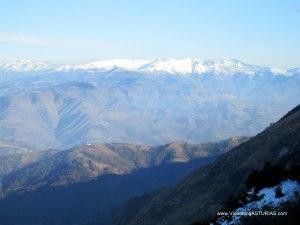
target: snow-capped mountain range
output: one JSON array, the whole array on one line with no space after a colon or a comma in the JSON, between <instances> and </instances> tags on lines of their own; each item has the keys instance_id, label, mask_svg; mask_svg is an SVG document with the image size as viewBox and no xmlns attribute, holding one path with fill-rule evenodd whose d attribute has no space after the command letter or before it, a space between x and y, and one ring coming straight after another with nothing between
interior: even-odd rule
<instances>
[{"instance_id":1,"label":"snow-capped mountain range","mask_svg":"<svg viewBox=\"0 0 300 225\"><path fill-rule=\"evenodd\" d=\"M27 72L59 71L61 72L80 71L101 72L116 69L120 69L135 72L151 74L162 73L187 75L192 74L204 74L209 73L229 75L238 74L254 75L269 72L275 75L292 75L300 72L299 68L288 70L277 68L272 68L250 65L234 59L223 60L219 59L211 60L202 60L190 58L183 59L161 58L157 58L155 59L118 59L97 61L83 64L63 65L57 65L50 62L23 60L19 60L8 62L0 62L0 71Z\"/></svg>"},{"instance_id":2,"label":"snow-capped mountain range","mask_svg":"<svg viewBox=\"0 0 300 225\"><path fill-rule=\"evenodd\" d=\"M235 60L215 60L177 59L163 58L165 59L141 60L117 59L74 65L57 65L45 62L22 60L6 63L0 63L0 142L7 146L18 146L29 149L66 148L86 143L113 142L153 144L159 145L179 140L194 143L210 141L216 141L234 136L247 136L256 134L293 107L299 103L300 89L300 69L283 70L251 65Z\"/></svg>"}]
</instances>

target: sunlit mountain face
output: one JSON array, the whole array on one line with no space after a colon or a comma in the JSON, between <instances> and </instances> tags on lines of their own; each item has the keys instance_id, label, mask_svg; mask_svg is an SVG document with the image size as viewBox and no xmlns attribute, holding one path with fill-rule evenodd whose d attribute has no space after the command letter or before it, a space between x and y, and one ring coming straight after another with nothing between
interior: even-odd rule
<instances>
[{"instance_id":1,"label":"sunlit mountain face","mask_svg":"<svg viewBox=\"0 0 300 225\"><path fill-rule=\"evenodd\" d=\"M61 65L45 62L22 60L11 62L0 62L0 148L5 152L20 152L55 148L64 149L82 144L115 142L149 144L163 144L178 140L193 143L216 141L234 136L249 136L257 133L280 117L287 111L299 103L300 89L300 69L287 70L270 68L251 65L235 60L219 60L175 59L165 58L149 60L135 60L121 59L93 62L85 64Z\"/></svg>"}]
</instances>

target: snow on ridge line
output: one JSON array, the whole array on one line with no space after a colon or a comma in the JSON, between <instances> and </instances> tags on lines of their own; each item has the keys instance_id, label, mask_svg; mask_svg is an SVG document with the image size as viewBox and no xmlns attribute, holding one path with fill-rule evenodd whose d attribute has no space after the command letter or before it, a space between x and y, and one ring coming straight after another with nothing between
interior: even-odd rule
<instances>
[{"instance_id":1,"label":"snow on ridge line","mask_svg":"<svg viewBox=\"0 0 300 225\"><path fill-rule=\"evenodd\" d=\"M181 59L163 58L157 58L153 60L145 59L146 60L137 59L121 59L107 60L97 61L85 64L81 64L72 66L63 66L57 69L58 71L62 71L66 72L71 71L85 71L96 72L107 71L112 70L118 68L122 70L131 71L140 73L151 74L162 74L183 75L198 74L211 73L223 75L244 74L251 76L261 73L269 72L275 75L292 75L287 70L279 69L275 69L247 64L242 62L235 59L231 59L223 60L219 59L209 60L201 60L190 58Z\"/></svg>"},{"instance_id":2,"label":"snow on ridge line","mask_svg":"<svg viewBox=\"0 0 300 225\"><path fill-rule=\"evenodd\" d=\"M263 67L247 64L235 59L228 59L224 60L220 59L208 60L202 60L190 58L181 59L163 58L157 58L153 59L118 59L97 61L84 64L66 65L59 66L48 62L24 60L19 60L12 62L0 62L0 70L20 72L32 72L55 71L63 72L78 71L101 72L106 72L118 68L123 70L149 74L157 74L164 73L176 75L183 75L198 74L211 73L225 75L230 75L239 73L251 76L261 73L268 72L272 73L274 75L293 75L295 72L298 73L300 69L287 70Z\"/></svg>"},{"instance_id":3,"label":"snow on ridge line","mask_svg":"<svg viewBox=\"0 0 300 225\"><path fill-rule=\"evenodd\" d=\"M153 74L157 73L178 74L186 75L191 74L215 73L220 74L229 74L242 73L250 75L253 75L259 71L266 70L266 68L262 67L254 66L247 64L237 60L201 60L190 58L183 59L161 58L163 59L157 58L153 60L132 60L124 59L110 60L98 61L90 63L72 66L64 66L57 69L60 71L80 70L103 71L111 70L115 68L120 68L125 70L143 73Z\"/></svg>"}]
</instances>

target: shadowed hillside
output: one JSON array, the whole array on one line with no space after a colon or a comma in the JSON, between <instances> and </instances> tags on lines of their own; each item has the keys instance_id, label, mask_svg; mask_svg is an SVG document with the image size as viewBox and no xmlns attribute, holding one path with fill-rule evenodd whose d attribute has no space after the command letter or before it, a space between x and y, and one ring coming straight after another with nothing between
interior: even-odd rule
<instances>
[{"instance_id":1,"label":"shadowed hillside","mask_svg":"<svg viewBox=\"0 0 300 225\"><path fill-rule=\"evenodd\" d=\"M149 192L161 187L175 183L199 167L212 162L220 155L247 139L235 137L222 142L193 145L182 142L177 142L155 147L145 145L123 144L99 144L87 145L60 152L43 153L44 156L36 156L36 153L32 153L2 157L3 171L0 206L0 222L7 225L20 224L41 224L45 225L64 224L76 224L80 221L103 221L111 210L123 203L130 198ZM16 162L26 162L26 164L19 163L19 168L13 168Z\"/></svg>"}]
</instances>

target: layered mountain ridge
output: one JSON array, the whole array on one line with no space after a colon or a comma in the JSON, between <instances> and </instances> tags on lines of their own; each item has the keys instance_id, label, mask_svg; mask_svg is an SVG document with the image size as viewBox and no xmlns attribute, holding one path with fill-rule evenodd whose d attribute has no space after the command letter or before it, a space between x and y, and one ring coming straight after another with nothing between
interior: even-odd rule
<instances>
[{"instance_id":1,"label":"layered mountain ridge","mask_svg":"<svg viewBox=\"0 0 300 225\"><path fill-rule=\"evenodd\" d=\"M138 196L163 186L171 184L181 179L195 169L213 161L222 154L246 140L246 138L236 137L216 143L206 143L193 145L182 142L176 142L161 146L155 146L117 143L103 144L90 144L63 151L49 151L0 156L0 222L8 225L15 224L77 224L82 220L86 221L90 219L105 219L103 214L118 206L131 197Z\"/></svg>"}]
</instances>

